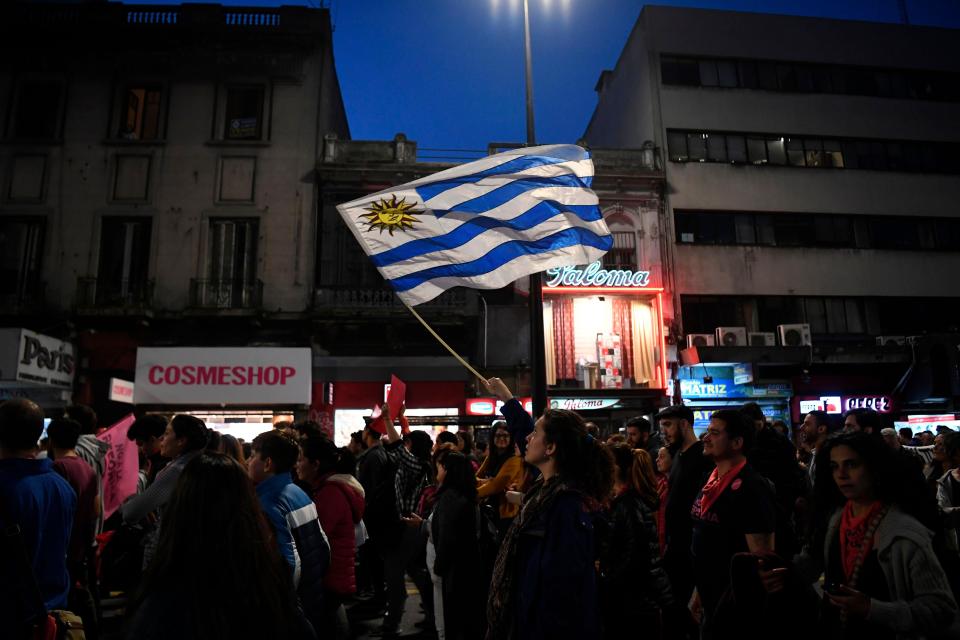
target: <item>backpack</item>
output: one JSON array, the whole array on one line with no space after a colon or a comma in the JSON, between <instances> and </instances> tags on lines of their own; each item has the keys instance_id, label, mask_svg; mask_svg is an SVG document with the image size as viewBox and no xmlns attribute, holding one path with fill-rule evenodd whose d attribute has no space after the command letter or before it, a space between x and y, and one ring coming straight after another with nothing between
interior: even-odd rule
<instances>
[{"instance_id":1,"label":"backpack","mask_svg":"<svg viewBox=\"0 0 960 640\"><path fill-rule=\"evenodd\" d=\"M56 623L56 640L84 640L86 638L82 619L73 612L66 610L53 610L48 613Z\"/></svg>"}]
</instances>

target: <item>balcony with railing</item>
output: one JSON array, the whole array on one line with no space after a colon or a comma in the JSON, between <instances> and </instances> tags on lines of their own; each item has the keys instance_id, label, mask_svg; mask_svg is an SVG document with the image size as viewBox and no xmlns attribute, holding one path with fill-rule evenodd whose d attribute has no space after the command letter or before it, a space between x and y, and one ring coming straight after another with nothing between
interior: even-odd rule
<instances>
[{"instance_id":1,"label":"balcony with railing","mask_svg":"<svg viewBox=\"0 0 960 640\"><path fill-rule=\"evenodd\" d=\"M130 314L149 313L153 307L154 279L113 281L81 276L78 280L75 305L78 312L95 315Z\"/></svg>"},{"instance_id":2,"label":"balcony with railing","mask_svg":"<svg viewBox=\"0 0 960 640\"><path fill-rule=\"evenodd\" d=\"M399 313L407 313L404 305L392 290L381 288L339 287L323 287L316 289L314 299L314 313L329 314L351 314L365 311ZM428 310L456 315L471 315L476 313L477 306L475 293L462 288L456 288L447 291L436 298L417 307L418 310Z\"/></svg>"},{"instance_id":3,"label":"balcony with railing","mask_svg":"<svg viewBox=\"0 0 960 640\"><path fill-rule=\"evenodd\" d=\"M262 310L263 282L259 280L252 281L235 280L191 279L190 284L189 306L192 311L203 312L232 312L241 314L254 312Z\"/></svg>"}]
</instances>

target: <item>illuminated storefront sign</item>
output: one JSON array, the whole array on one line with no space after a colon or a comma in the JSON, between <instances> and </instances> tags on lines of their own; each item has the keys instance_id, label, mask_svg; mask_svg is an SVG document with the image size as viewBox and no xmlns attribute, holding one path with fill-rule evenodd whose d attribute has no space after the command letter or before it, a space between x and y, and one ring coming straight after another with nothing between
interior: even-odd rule
<instances>
[{"instance_id":1,"label":"illuminated storefront sign","mask_svg":"<svg viewBox=\"0 0 960 640\"><path fill-rule=\"evenodd\" d=\"M706 383L701 380L687 379L680 380L681 396L686 399L702 398L709 399L741 398L786 397L791 394L791 387L789 383L772 383L748 385L744 384L736 384L733 379L724 379L714 378L712 382Z\"/></svg>"},{"instance_id":2,"label":"illuminated storefront sign","mask_svg":"<svg viewBox=\"0 0 960 640\"><path fill-rule=\"evenodd\" d=\"M547 269L546 272L549 279L545 286L550 287L566 286L581 287L647 287L650 279L650 271L618 270L605 270L598 260L584 269L570 266Z\"/></svg>"},{"instance_id":3,"label":"illuminated storefront sign","mask_svg":"<svg viewBox=\"0 0 960 640\"><path fill-rule=\"evenodd\" d=\"M890 413L893 408L891 398L887 396L848 396L829 395L816 398L800 400L800 412L804 414L814 411L824 411L829 414L840 414L853 409L871 409L880 413Z\"/></svg>"},{"instance_id":4,"label":"illuminated storefront sign","mask_svg":"<svg viewBox=\"0 0 960 640\"><path fill-rule=\"evenodd\" d=\"M561 409L573 411L582 411L606 409L615 406L620 402L620 398L557 398L549 400L550 407L554 409Z\"/></svg>"},{"instance_id":5,"label":"illuminated storefront sign","mask_svg":"<svg viewBox=\"0 0 960 640\"><path fill-rule=\"evenodd\" d=\"M499 416L503 403L495 398L468 398L466 401L466 414L473 416ZM532 398L518 398L526 411L532 415Z\"/></svg>"}]
</instances>

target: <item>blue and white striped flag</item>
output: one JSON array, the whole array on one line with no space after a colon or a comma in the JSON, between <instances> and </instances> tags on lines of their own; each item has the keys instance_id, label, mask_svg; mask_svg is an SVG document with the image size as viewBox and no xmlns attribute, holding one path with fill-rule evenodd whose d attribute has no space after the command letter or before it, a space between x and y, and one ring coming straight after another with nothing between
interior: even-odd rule
<instances>
[{"instance_id":1,"label":"blue and white striped flag","mask_svg":"<svg viewBox=\"0 0 960 640\"><path fill-rule=\"evenodd\" d=\"M594 171L588 151L573 145L551 145L512 150L463 165L338 206L341 215L384 278L391 284L402 301L411 306L427 302L451 287L460 286L485 289L500 288L526 275L553 268L595 262L612 247L612 238L599 210L597 197L590 188Z\"/></svg>"}]
</instances>

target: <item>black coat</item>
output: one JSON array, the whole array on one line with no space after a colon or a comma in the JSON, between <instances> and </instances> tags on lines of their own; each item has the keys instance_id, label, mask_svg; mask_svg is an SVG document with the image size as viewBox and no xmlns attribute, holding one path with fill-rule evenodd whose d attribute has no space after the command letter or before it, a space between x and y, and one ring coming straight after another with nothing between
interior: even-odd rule
<instances>
[{"instance_id":1,"label":"black coat","mask_svg":"<svg viewBox=\"0 0 960 640\"><path fill-rule=\"evenodd\" d=\"M433 572L442 578L443 608L442 612L446 637L451 640L457 640L480 637L482 630L481 620L485 589L480 580L481 573L478 544L478 506L456 490L442 487L433 510L431 534L436 553Z\"/></svg>"},{"instance_id":2,"label":"black coat","mask_svg":"<svg viewBox=\"0 0 960 640\"><path fill-rule=\"evenodd\" d=\"M627 490L612 500L607 516L607 526L601 541L600 563L602 598L606 609L615 615L626 615L642 611L654 611L672 604L671 588L661 561L655 512L636 492Z\"/></svg>"}]
</instances>

